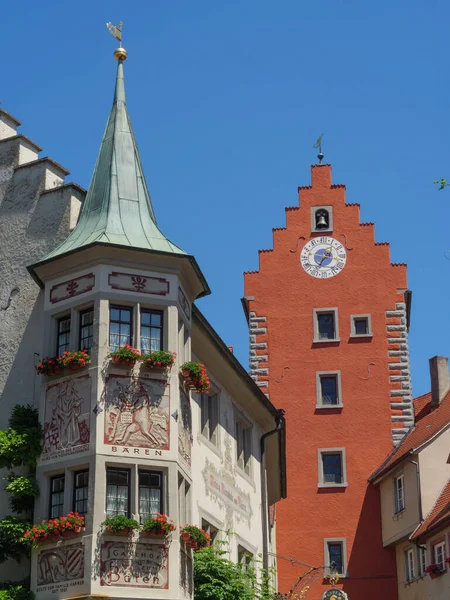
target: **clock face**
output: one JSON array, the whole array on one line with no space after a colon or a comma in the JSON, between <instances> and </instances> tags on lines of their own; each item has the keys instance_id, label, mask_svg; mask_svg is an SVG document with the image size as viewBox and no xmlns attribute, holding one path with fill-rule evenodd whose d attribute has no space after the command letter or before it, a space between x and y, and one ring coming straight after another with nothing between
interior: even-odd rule
<instances>
[{"instance_id":1,"label":"clock face","mask_svg":"<svg viewBox=\"0 0 450 600\"><path fill-rule=\"evenodd\" d=\"M347 256L345 248L339 241L330 237L324 236L314 238L307 243L303 248L301 252L300 259L303 269L311 276L324 279L333 277L341 272L345 265Z\"/></svg>"}]
</instances>

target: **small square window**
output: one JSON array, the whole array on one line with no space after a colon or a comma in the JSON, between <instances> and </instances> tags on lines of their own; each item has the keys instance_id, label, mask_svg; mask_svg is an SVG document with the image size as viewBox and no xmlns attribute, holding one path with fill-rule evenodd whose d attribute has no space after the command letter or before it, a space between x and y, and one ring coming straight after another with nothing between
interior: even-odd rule
<instances>
[{"instance_id":1,"label":"small square window","mask_svg":"<svg viewBox=\"0 0 450 600\"><path fill-rule=\"evenodd\" d=\"M363 315L351 315L351 332L350 337L372 337L371 316L367 314Z\"/></svg>"},{"instance_id":2,"label":"small square window","mask_svg":"<svg viewBox=\"0 0 450 600\"><path fill-rule=\"evenodd\" d=\"M339 341L338 316L338 312L337 308L325 308L323 309L313 309L314 327L314 337L313 342L316 343L320 342Z\"/></svg>"},{"instance_id":3,"label":"small square window","mask_svg":"<svg viewBox=\"0 0 450 600\"><path fill-rule=\"evenodd\" d=\"M396 514L402 512L405 508L405 499L404 480L404 476L400 475L394 479L394 510Z\"/></svg>"},{"instance_id":4,"label":"small square window","mask_svg":"<svg viewBox=\"0 0 450 600\"><path fill-rule=\"evenodd\" d=\"M340 577L346 577L346 544L345 539L325 539L324 543L326 575L330 575L337 572Z\"/></svg>"},{"instance_id":5,"label":"small square window","mask_svg":"<svg viewBox=\"0 0 450 600\"><path fill-rule=\"evenodd\" d=\"M319 449L318 452L319 465L318 463L319 478L318 487L347 487L346 476L345 449L332 449Z\"/></svg>"},{"instance_id":6,"label":"small square window","mask_svg":"<svg viewBox=\"0 0 450 600\"><path fill-rule=\"evenodd\" d=\"M340 371L335 372L320 372L316 373L316 385L317 389L316 408L325 408L342 407L342 399L340 377Z\"/></svg>"}]
</instances>

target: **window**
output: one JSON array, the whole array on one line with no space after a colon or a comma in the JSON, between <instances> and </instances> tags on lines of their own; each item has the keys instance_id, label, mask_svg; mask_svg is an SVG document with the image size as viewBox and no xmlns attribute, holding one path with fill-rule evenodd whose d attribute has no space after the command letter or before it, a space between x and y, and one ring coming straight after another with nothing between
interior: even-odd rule
<instances>
[{"instance_id":1,"label":"window","mask_svg":"<svg viewBox=\"0 0 450 600\"><path fill-rule=\"evenodd\" d=\"M238 545L238 563L242 566L244 571L247 571L253 560L253 554L251 553L241 545Z\"/></svg>"},{"instance_id":2,"label":"window","mask_svg":"<svg viewBox=\"0 0 450 600\"><path fill-rule=\"evenodd\" d=\"M127 307L113 306L111 304L110 309L109 341L110 351L117 351L121 347L132 342L132 309Z\"/></svg>"},{"instance_id":3,"label":"window","mask_svg":"<svg viewBox=\"0 0 450 600\"><path fill-rule=\"evenodd\" d=\"M149 471L139 471L139 511L141 523L149 516L154 516L158 513L162 513L162 473Z\"/></svg>"},{"instance_id":4,"label":"window","mask_svg":"<svg viewBox=\"0 0 450 600\"><path fill-rule=\"evenodd\" d=\"M93 343L93 329L94 311L93 308L80 312L80 329L79 350L86 350L90 351L92 347Z\"/></svg>"},{"instance_id":5,"label":"window","mask_svg":"<svg viewBox=\"0 0 450 600\"><path fill-rule=\"evenodd\" d=\"M191 515L190 504L191 500L190 485L183 477L181 474L178 474L178 485L179 515L179 520L180 524L185 524L191 522Z\"/></svg>"},{"instance_id":6,"label":"window","mask_svg":"<svg viewBox=\"0 0 450 600\"><path fill-rule=\"evenodd\" d=\"M405 574L406 582L412 582L415 578L414 554L413 548L410 548L405 551Z\"/></svg>"},{"instance_id":7,"label":"window","mask_svg":"<svg viewBox=\"0 0 450 600\"><path fill-rule=\"evenodd\" d=\"M446 559L445 553L446 555L445 548L445 541L444 541L434 545L433 549L434 555L434 561L439 567L442 572L446 569L445 557Z\"/></svg>"},{"instance_id":8,"label":"window","mask_svg":"<svg viewBox=\"0 0 450 600\"><path fill-rule=\"evenodd\" d=\"M316 408L323 408L342 407L340 371L335 371L333 372L320 372L316 373L316 391L317 395L316 404Z\"/></svg>"},{"instance_id":9,"label":"window","mask_svg":"<svg viewBox=\"0 0 450 600\"><path fill-rule=\"evenodd\" d=\"M418 549L418 562L419 576L423 576L425 575L426 563L426 548L419 546Z\"/></svg>"},{"instance_id":10,"label":"window","mask_svg":"<svg viewBox=\"0 0 450 600\"><path fill-rule=\"evenodd\" d=\"M325 539L324 544L326 572L326 575L338 572L341 577L346 577L346 546L345 539Z\"/></svg>"},{"instance_id":11,"label":"window","mask_svg":"<svg viewBox=\"0 0 450 600\"><path fill-rule=\"evenodd\" d=\"M347 486L346 478L345 455L345 449L318 449L319 467L319 487L328 487Z\"/></svg>"},{"instance_id":12,"label":"window","mask_svg":"<svg viewBox=\"0 0 450 600\"><path fill-rule=\"evenodd\" d=\"M206 393L202 393L200 398L201 410L201 432L203 436L216 446L218 446L219 440L218 432L219 416L219 394L214 394L210 395Z\"/></svg>"},{"instance_id":13,"label":"window","mask_svg":"<svg viewBox=\"0 0 450 600\"><path fill-rule=\"evenodd\" d=\"M141 349L141 353L149 353L155 351L162 350L163 346L163 311L145 309L141 309L140 339Z\"/></svg>"},{"instance_id":14,"label":"window","mask_svg":"<svg viewBox=\"0 0 450 600\"><path fill-rule=\"evenodd\" d=\"M64 499L65 479L64 474L51 477L50 482L50 501L49 518L53 519L54 518L58 517L64 513Z\"/></svg>"},{"instance_id":15,"label":"window","mask_svg":"<svg viewBox=\"0 0 450 600\"><path fill-rule=\"evenodd\" d=\"M86 515L88 510L88 500L89 478L89 470L82 470L84 471L74 472L74 511L79 513L81 515Z\"/></svg>"},{"instance_id":16,"label":"window","mask_svg":"<svg viewBox=\"0 0 450 600\"><path fill-rule=\"evenodd\" d=\"M238 417L236 420L236 437L237 459L237 466L241 469L249 476L251 472L251 462L250 464L252 446L251 442L252 430L251 426L245 421Z\"/></svg>"},{"instance_id":17,"label":"window","mask_svg":"<svg viewBox=\"0 0 450 600\"><path fill-rule=\"evenodd\" d=\"M209 523L209 522L204 519L202 519L202 526L201 524L202 529L208 533L210 537L211 543L214 543L218 536L219 531L220 530Z\"/></svg>"},{"instance_id":18,"label":"window","mask_svg":"<svg viewBox=\"0 0 450 600\"><path fill-rule=\"evenodd\" d=\"M351 333L350 337L372 337L371 316L367 314L368 315L352 315L350 319L351 319Z\"/></svg>"},{"instance_id":19,"label":"window","mask_svg":"<svg viewBox=\"0 0 450 600\"><path fill-rule=\"evenodd\" d=\"M125 469L111 468L107 468L107 487L106 510L107 517L113 517L119 515L124 515L128 517L130 513L130 471Z\"/></svg>"},{"instance_id":20,"label":"window","mask_svg":"<svg viewBox=\"0 0 450 600\"><path fill-rule=\"evenodd\" d=\"M66 316L61 318L57 322L57 340L56 355L61 356L64 351L69 351L70 339L70 334L71 320L70 316Z\"/></svg>"},{"instance_id":21,"label":"window","mask_svg":"<svg viewBox=\"0 0 450 600\"><path fill-rule=\"evenodd\" d=\"M405 505L404 482L404 477L405 476L401 475L394 479L394 493L395 513L400 513L405 509Z\"/></svg>"},{"instance_id":22,"label":"window","mask_svg":"<svg viewBox=\"0 0 450 600\"><path fill-rule=\"evenodd\" d=\"M313 309L314 327L314 343L330 341L339 341L338 326L338 312L337 308L327 308L325 309Z\"/></svg>"}]
</instances>

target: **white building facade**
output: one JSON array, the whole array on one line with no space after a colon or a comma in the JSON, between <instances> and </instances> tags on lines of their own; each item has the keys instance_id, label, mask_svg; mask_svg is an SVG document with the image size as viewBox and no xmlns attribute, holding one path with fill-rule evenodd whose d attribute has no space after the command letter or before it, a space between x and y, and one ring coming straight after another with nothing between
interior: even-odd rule
<instances>
[{"instance_id":1,"label":"white building facade","mask_svg":"<svg viewBox=\"0 0 450 600\"><path fill-rule=\"evenodd\" d=\"M147 537L137 530L127 537L109 534L101 525L107 516L123 514L140 522L149 514L164 513L178 525L193 524L208 530L212 538L229 540L230 558L236 561L261 554L265 565L273 566L274 537L269 519L269 508L286 495L285 462L285 426L283 412L274 408L193 303L210 290L195 260L165 238L157 226L125 103L122 56L119 61L114 101L89 192L63 181L67 171L50 159L38 159L39 147L16 131L19 122L0 109L0 226L4 240L16 239L2 261L2 313L0 389L2 400L1 426L5 429L11 408L17 403L38 406L45 437L36 475L40 490L33 517L35 523L76 511L85 517L85 529L75 536L39 544L31 553L31 587L38 600L98 595L119 598L187 598L193 595L193 552L181 541L178 529L166 538ZM151 369L138 362L133 367L114 364L108 357L109 352L127 343L145 353L150 347L178 354L171 370ZM92 362L81 369L64 369L50 375L36 375L34 367L45 357L88 348ZM211 382L210 392L194 394L180 374L180 365L189 359L205 363ZM0 565L0 579L9 579L10 565ZM4 496L0 508L3 515L9 511ZM16 571L25 577L28 567L24 563Z\"/></svg>"}]
</instances>

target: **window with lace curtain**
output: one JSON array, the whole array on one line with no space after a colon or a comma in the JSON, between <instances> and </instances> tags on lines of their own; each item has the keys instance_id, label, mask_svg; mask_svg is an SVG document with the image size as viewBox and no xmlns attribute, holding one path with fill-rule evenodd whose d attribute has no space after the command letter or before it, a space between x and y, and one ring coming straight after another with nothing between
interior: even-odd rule
<instances>
[{"instance_id":1,"label":"window with lace curtain","mask_svg":"<svg viewBox=\"0 0 450 600\"><path fill-rule=\"evenodd\" d=\"M126 469L112 468L107 468L107 486L106 509L107 517L113 517L119 515L130 516L130 471Z\"/></svg>"},{"instance_id":2,"label":"window with lace curtain","mask_svg":"<svg viewBox=\"0 0 450 600\"><path fill-rule=\"evenodd\" d=\"M109 341L110 351L117 351L121 347L127 344L132 344L132 316L133 312L131 307L127 307L110 305L110 312L109 335Z\"/></svg>"},{"instance_id":3,"label":"window with lace curtain","mask_svg":"<svg viewBox=\"0 0 450 600\"><path fill-rule=\"evenodd\" d=\"M162 498L162 473L159 472L139 470L139 512L141 523L149 516L154 516L158 513L163 513Z\"/></svg>"}]
</instances>

